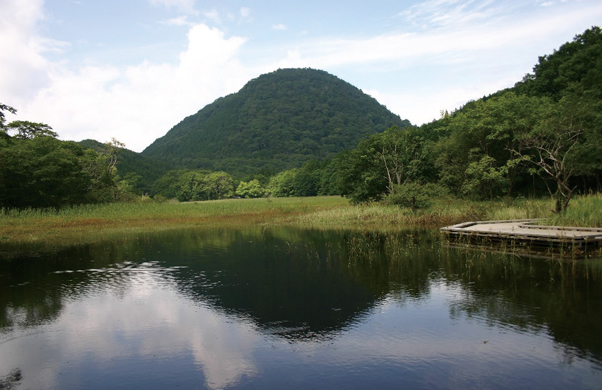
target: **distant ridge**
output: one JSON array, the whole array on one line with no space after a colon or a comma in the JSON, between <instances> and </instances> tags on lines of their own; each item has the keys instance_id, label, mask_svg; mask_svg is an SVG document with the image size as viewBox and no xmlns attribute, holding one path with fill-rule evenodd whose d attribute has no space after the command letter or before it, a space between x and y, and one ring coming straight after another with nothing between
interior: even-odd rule
<instances>
[{"instance_id":1,"label":"distant ridge","mask_svg":"<svg viewBox=\"0 0 602 390\"><path fill-rule=\"evenodd\" d=\"M311 69L281 69L252 79L238 92L216 100L195 114L185 118L164 136L159 138L143 151L142 155L166 160L180 166L226 171L239 176L266 170L275 172L302 165L306 160L328 158L341 151L353 148L365 135L381 132L391 126L408 127L411 122L401 119L371 97L352 85L324 71Z\"/></svg>"}]
</instances>

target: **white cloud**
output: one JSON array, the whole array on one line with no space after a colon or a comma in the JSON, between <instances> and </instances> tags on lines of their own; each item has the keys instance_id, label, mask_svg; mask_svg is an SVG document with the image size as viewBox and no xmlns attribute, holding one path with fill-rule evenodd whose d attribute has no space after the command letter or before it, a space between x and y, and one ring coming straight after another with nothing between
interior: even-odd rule
<instances>
[{"instance_id":1,"label":"white cloud","mask_svg":"<svg viewBox=\"0 0 602 390\"><path fill-rule=\"evenodd\" d=\"M240 11L240 16L243 18L249 18L251 13L251 11L250 9L246 7L241 7L239 13Z\"/></svg>"},{"instance_id":2,"label":"white cloud","mask_svg":"<svg viewBox=\"0 0 602 390\"><path fill-rule=\"evenodd\" d=\"M205 17L217 23L221 23L221 19L217 10L213 9L210 11L208 11L204 13Z\"/></svg>"},{"instance_id":3,"label":"white cloud","mask_svg":"<svg viewBox=\"0 0 602 390\"><path fill-rule=\"evenodd\" d=\"M466 23L470 23L481 20L490 20L498 15L506 14L509 8L508 2L504 2L505 12L501 11L501 7L496 5L495 0L471 0L467 1L453 0L430 0L416 4L399 14L411 24L430 28L447 26L448 27L453 25L463 27Z\"/></svg>"},{"instance_id":4,"label":"white cloud","mask_svg":"<svg viewBox=\"0 0 602 390\"><path fill-rule=\"evenodd\" d=\"M277 24L272 26L272 29L277 30L287 30L287 26L283 24Z\"/></svg>"},{"instance_id":5,"label":"white cloud","mask_svg":"<svg viewBox=\"0 0 602 390\"><path fill-rule=\"evenodd\" d=\"M191 354L191 361L199 371L199 379L204 378L206 388L217 390L232 387L244 377L253 377L259 372L253 355L262 337L253 325L225 315L202 304L195 305L178 294L176 286L170 286L170 277L163 274L153 275L152 270L140 269L131 276L126 271L121 279L125 283L109 287L99 287L82 300L64 303L65 307L55 322L46 325L45 330L19 338L21 348L16 350L0 349L0 362L10 361L25 372L36 372L35 377L23 376L24 388L58 388L62 382L59 374L69 367L79 369L89 361L93 361L102 366L116 357L128 359L138 359L151 356L170 356ZM57 356L72 356L71 362L51 358ZM27 343L35 344L37 348L28 348ZM63 331L47 331L50 329L60 329Z\"/></svg>"},{"instance_id":6,"label":"white cloud","mask_svg":"<svg viewBox=\"0 0 602 390\"><path fill-rule=\"evenodd\" d=\"M159 5L164 6L170 8L175 8L183 12L195 14L197 13L194 8L195 0L147 0L153 5Z\"/></svg>"},{"instance_id":7,"label":"white cloud","mask_svg":"<svg viewBox=\"0 0 602 390\"><path fill-rule=\"evenodd\" d=\"M124 68L109 66L89 66L70 71L57 67L50 67L48 73L49 81L32 100L22 101L20 113L29 119L48 123L60 134L61 138L78 140L88 138L106 141L113 137L125 143L129 149L140 151L186 116L193 114L205 105L224 95L238 90L252 75L239 64L237 54L245 39L238 37L226 38L222 31L199 24L189 29L187 49L180 54L179 61L176 65L145 63Z\"/></svg>"},{"instance_id":8,"label":"white cloud","mask_svg":"<svg viewBox=\"0 0 602 390\"><path fill-rule=\"evenodd\" d=\"M165 21L161 22L162 24L180 26L189 26L193 24L187 20L187 15L183 15L176 18L169 19Z\"/></svg>"},{"instance_id":9,"label":"white cloud","mask_svg":"<svg viewBox=\"0 0 602 390\"><path fill-rule=\"evenodd\" d=\"M49 80L46 70L48 62L41 54L45 52L58 50L67 45L60 42L39 37L35 32L37 23L43 19L42 0L4 0L0 5L0 99L4 104L15 105L18 99L28 99L38 89L48 84Z\"/></svg>"}]
</instances>

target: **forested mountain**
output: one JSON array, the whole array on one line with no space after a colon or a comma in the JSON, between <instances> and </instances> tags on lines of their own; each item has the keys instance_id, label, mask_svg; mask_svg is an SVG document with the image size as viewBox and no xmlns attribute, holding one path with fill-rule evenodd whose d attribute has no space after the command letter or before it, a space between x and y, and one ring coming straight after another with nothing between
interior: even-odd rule
<instances>
[{"instance_id":1,"label":"forested mountain","mask_svg":"<svg viewBox=\"0 0 602 390\"><path fill-rule=\"evenodd\" d=\"M256 173L260 171L275 172L299 166L312 158L319 159L330 158L340 151L352 148L367 134L379 133L392 126L406 127L411 124L406 120L402 120L372 98L348 83L323 71L311 69L281 69L249 81L239 92L219 99L183 120L142 152L145 157L161 158L183 167L225 171L238 176Z\"/></svg>"}]
</instances>

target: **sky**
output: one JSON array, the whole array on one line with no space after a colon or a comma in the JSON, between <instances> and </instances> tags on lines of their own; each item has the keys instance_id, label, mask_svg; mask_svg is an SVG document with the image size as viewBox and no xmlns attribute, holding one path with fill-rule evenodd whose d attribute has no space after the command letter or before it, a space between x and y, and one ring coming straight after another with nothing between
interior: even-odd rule
<instances>
[{"instance_id":1,"label":"sky","mask_svg":"<svg viewBox=\"0 0 602 390\"><path fill-rule=\"evenodd\" d=\"M598 0L374 0L368 1L186 0L0 0L0 102L19 110L16 115L8 114L7 120L25 120L49 124L62 140L95 139L104 143L115 138L132 150L140 152L187 116L195 113L218 98L239 91L249 80L281 68L307 67L324 70L350 83L376 99L394 113L416 125L438 119L442 110L454 110L467 102L512 86L530 72L540 56L548 54L592 26L600 26L602 19L602 3Z\"/></svg>"}]
</instances>

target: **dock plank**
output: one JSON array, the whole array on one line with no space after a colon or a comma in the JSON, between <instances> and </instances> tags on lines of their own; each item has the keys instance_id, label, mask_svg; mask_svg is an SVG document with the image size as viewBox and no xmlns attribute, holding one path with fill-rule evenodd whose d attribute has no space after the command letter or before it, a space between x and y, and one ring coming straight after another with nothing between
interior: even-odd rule
<instances>
[{"instance_id":1,"label":"dock plank","mask_svg":"<svg viewBox=\"0 0 602 390\"><path fill-rule=\"evenodd\" d=\"M505 221L481 221L467 222L442 228L441 230L448 238L455 239L469 238L473 241L478 240L485 242L510 241L541 246L553 246L570 245L582 249L601 246L602 242L602 229L573 227L551 226L535 225L540 220L507 220Z\"/></svg>"}]
</instances>

